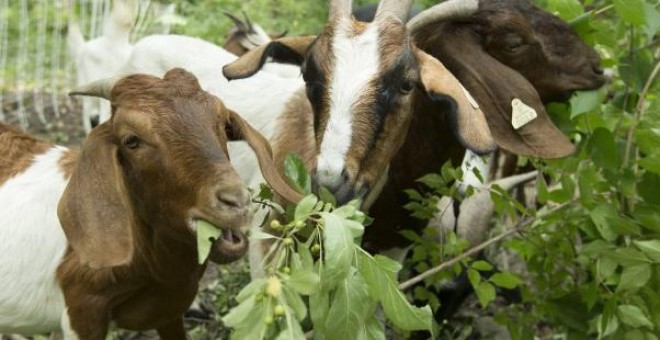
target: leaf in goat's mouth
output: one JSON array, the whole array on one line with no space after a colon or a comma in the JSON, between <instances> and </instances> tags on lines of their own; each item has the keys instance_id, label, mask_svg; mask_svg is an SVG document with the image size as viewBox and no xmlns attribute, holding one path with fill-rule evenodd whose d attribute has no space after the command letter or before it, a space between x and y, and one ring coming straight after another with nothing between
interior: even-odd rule
<instances>
[{"instance_id":1,"label":"leaf in goat's mouth","mask_svg":"<svg viewBox=\"0 0 660 340\"><path fill-rule=\"evenodd\" d=\"M213 242L222 234L222 230L215 226L203 220L197 220L196 223L197 245L198 255L198 263L203 264L209 256Z\"/></svg>"}]
</instances>

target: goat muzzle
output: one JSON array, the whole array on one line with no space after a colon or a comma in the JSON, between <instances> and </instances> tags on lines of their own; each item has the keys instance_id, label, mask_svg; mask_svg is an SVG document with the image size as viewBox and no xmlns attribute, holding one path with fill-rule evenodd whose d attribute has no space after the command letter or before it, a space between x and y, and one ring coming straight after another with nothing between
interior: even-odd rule
<instances>
[{"instance_id":1,"label":"goat muzzle","mask_svg":"<svg viewBox=\"0 0 660 340\"><path fill-rule=\"evenodd\" d=\"M222 229L222 233L213 244L209 257L209 260L218 264L227 264L235 261L241 258L246 254L248 247L248 240L245 234L238 230L232 229Z\"/></svg>"}]
</instances>

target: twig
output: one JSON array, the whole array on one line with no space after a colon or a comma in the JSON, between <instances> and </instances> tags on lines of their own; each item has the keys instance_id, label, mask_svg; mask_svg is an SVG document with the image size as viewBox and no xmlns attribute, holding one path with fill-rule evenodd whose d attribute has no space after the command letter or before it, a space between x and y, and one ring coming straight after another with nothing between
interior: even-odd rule
<instances>
[{"instance_id":1,"label":"twig","mask_svg":"<svg viewBox=\"0 0 660 340\"><path fill-rule=\"evenodd\" d=\"M577 199L573 199L533 218L521 219L514 228L490 239L474 247L452 259L444 262L435 267L428 270L398 285L400 290L405 290L411 287L429 277L444 270L481 251L493 244L498 242L514 234L519 232L524 228L531 224L535 221L557 212L567 206L574 203Z\"/></svg>"},{"instance_id":2,"label":"twig","mask_svg":"<svg viewBox=\"0 0 660 340\"><path fill-rule=\"evenodd\" d=\"M632 144L633 134L642 117L645 112L645 107L644 105L649 91L655 79L660 71L660 60L655 66L644 87L640 95L639 101L638 101L635 114L635 118L632 124L628 130L627 135L626 146L622 168L626 168L630 160L630 156L632 152Z\"/></svg>"}]
</instances>

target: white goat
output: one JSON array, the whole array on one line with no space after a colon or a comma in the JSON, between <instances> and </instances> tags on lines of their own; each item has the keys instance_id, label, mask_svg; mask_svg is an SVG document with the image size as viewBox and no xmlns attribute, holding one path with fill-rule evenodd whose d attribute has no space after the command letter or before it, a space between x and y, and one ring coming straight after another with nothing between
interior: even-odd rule
<instances>
[{"instance_id":1,"label":"white goat","mask_svg":"<svg viewBox=\"0 0 660 340\"><path fill-rule=\"evenodd\" d=\"M102 36L86 41L77 21L73 20L69 21L67 40L69 51L75 61L77 76L77 82L78 86L114 75L124 63L130 54L132 49L129 39L137 9L137 0L115 0L111 14L105 20ZM83 126L86 133L90 133L92 126L108 119L110 110L108 102L97 98L82 98L83 112ZM94 125L92 119L96 121Z\"/></svg>"}]
</instances>

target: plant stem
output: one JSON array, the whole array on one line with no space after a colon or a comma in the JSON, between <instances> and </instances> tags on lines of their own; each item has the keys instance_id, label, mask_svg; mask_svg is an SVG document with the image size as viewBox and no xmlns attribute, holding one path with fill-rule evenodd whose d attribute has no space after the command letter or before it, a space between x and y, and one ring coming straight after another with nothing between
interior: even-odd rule
<instances>
[{"instance_id":1,"label":"plant stem","mask_svg":"<svg viewBox=\"0 0 660 340\"><path fill-rule=\"evenodd\" d=\"M483 250L491 245L519 232L524 228L530 225L535 221L555 213L569 205L574 203L577 199L577 198L557 206L554 208L544 213L531 218L521 219L514 228L490 239L474 247L452 259L444 262L435 267L428 270L398 285L400 290L405 290L433 275L451 267L465 259Z\"/></svg>"}]
</instances>

